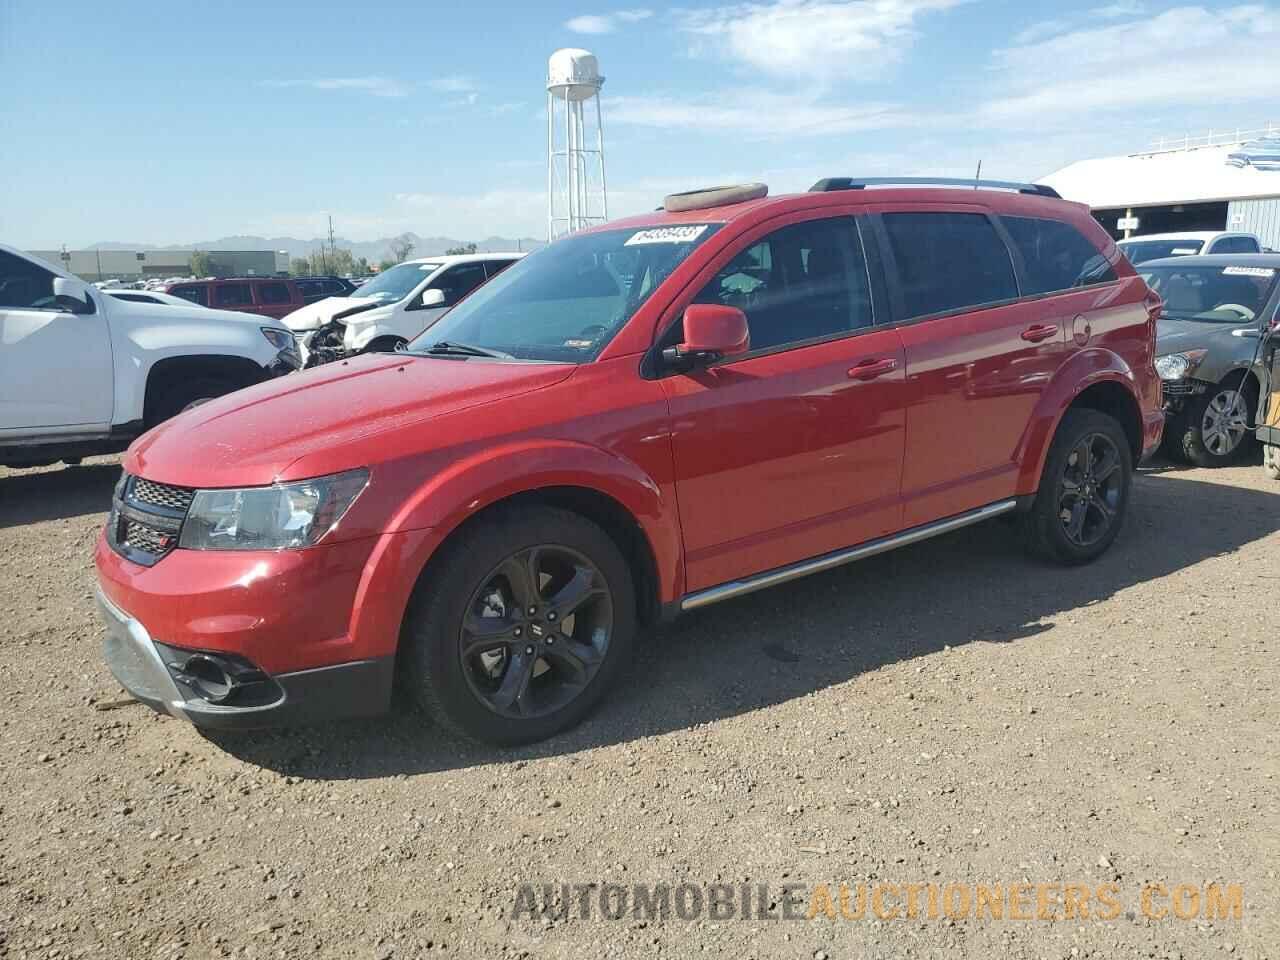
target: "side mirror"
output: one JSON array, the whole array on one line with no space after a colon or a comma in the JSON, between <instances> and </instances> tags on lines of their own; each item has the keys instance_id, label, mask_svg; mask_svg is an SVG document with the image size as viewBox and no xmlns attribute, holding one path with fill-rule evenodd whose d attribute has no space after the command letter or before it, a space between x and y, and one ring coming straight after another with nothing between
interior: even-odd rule
<instances>
[{"instance_id":1,"label":"side mirror","mask_svg":"<svg viewBox=\"0 0 1280 960\"><path fill-rule=\"evenodd\" d=\"M422 294L420 300L422 309L442 307L446 305L446 298L443 290L434 288L426 290Z\"/></svg>"},{"instance_id":2,"label":"side mirror","mask_svg":"<svg viewBox=\"0 0 1280 960\"><path fill-rule=\"evenodd\" d=\"M92 314L96 312L94 301L89 293L87 284L80 280L54 276L53 281L53 293L56 304L74 314Z\"/></svg>"},{"instance_id":3,"label":"side mirror","mask_svg":"<svg viewBox=\"0 0 1280 960\"><path fill-rule=\"evenodd\" d=\"M674 364L697 362L705 363L745 353L750 349L750 337L747 317L742 310L729 306L709 304L694 304L687 307L682 320L685 342L663 350L663 359Z\"/></svg>"}]
</instances>

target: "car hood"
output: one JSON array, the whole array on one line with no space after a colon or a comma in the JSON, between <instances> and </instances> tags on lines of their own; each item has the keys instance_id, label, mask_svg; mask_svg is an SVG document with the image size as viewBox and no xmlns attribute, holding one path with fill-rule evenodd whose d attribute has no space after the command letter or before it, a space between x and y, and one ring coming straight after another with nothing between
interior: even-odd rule
<instances>
[{"instance_id":1,"label":"car hood","mask_svg":"<svg viewBox=\"0 0 1280 960\"><path fill-rule=\"evenodd\" d=\"M1235 353L1244 347L1245 352L1251 353L1257 340L1246 340L1232 336L1232 331L1248 324L1242 324L1179 320L1162 316L1157 323L1157 356L1194 349L1207 349L1215 353Z\"/></svg>"},{"instance_id":2,"label":"car hood","mask_svg":"<svg viewBox=\"0 0 1280 960\"><path fill-rule=\"evenodd\" d=\"M375 354L329 364L250 387L194 408L147 432L129 450L124 469L161 483L190 487L220 487L265 485L277 480L301 479L366 465L394 444L365 442L374 436L402 430L473 407L510 398L553 385L567 378L576 367L568 364L513 363Z\"/></svg>"},{"instance_id":3,"label":"car hood","mask_svg":"<svg viewBox=\"0 0 1280 960\"><path fill-rule=\"evenodd\" d=\"M358 312L381 307L386 308L392 305L375 298L363 297L330 297L298 309L283 318L283 322L293 331L299 333L312 331L329 322L340 314L350 311Z\"/></svg>"}]
</instances>

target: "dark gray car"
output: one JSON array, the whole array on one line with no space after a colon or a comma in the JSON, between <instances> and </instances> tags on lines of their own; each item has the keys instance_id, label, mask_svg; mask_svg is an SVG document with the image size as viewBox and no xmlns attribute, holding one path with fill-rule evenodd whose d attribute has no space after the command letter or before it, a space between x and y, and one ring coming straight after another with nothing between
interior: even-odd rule
<instances>
[{"instance_id":1,"label":"dark gray car","mask_svg":"<svg viewBox=\"0 0 1280 960\"><path fill-rule=\"evenodd\" d=\"M1280 297L1276 278L1280 275L1280 254L1230 254L1165 258L1146 262L1136 269L1165 302L1157 330L1157 369L1163 381L1166 413L1165 448L1170 455L1205 467L1229 463L1252 438L1263 378L1259 354L1260 335L1275 318Z\"/></svg>"}]
</instances>

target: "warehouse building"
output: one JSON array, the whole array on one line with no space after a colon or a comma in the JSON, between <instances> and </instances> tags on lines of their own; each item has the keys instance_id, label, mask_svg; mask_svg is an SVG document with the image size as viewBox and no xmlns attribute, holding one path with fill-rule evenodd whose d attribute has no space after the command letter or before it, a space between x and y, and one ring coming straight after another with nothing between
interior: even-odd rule
<instances>
[{"instance_id":1,"label":"warehouse building","mask_svg":"<svg viewBox=\"0 0 1280 960\"><path fill-rule=\"evenodd\" d=\"M192 275L191 258L194 251L189 249L109 250L28 251L33 255L62 268L88 282L112 279L131 281ZM266 250L215 250L206 252L209 258L208 276L268 276L288 273L289 259L287 252Z\"/></svg>"},{"instance_id":2,"label":"warehouse building","mask_svg":"<svg viewBox=\"0 0 1280 960\"><path fill-rule=\"evenodd\" d=\"M1172 143L1160 143L1148 152L1076 162L1040 180L1070 200L1085 203L1115 238L1178 231L1228 230L1255 233L1265 247L1280 249L1280 125L1269 125L1266 129L1182 139Z\"/></svg>"}]
</instances>

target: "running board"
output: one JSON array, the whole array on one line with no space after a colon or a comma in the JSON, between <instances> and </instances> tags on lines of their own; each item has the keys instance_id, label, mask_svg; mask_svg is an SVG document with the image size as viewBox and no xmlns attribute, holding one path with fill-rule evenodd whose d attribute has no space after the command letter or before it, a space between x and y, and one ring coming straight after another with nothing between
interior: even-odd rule
<instances>
[{"instance_id":1,"label":"running board","mask_svg":"<svg viewBox=\"0 0 1280 960\"><path fill-rule=\"evenodd\" d=\"M833 568L953 531L1014 510L1017 504L1016 500L1010 499L992 504L945 519L911 529L895 535L869 541L859 546L835 552L686 595L681 602L681 610L688 611Z\"/></svg>"}]
</instances>

